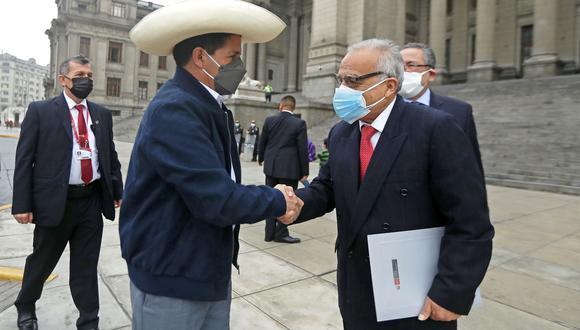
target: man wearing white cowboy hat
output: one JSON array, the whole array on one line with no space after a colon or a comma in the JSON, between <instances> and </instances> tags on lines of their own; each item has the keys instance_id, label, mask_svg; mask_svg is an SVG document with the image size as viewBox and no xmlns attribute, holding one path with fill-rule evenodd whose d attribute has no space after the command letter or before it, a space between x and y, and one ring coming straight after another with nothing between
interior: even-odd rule
<instances>
[{"instance_id":1,"label":"man wearing white cowboy hat","mask_svg":"<svg viewBox=\"0 0 580 330\"><path fill-rule=\"evenodd\" d=\"M268 217L280 217L281 222L290 223L298 214L302 204L287 187L241 186L240 162L234 137L234 119L223 103L223 95L233 94L246 71L240 58L241 42L265 42L273 40L286 26L278 17L265 9L246 2L234 0L189 0L159 9L142 19L131 31L131 39L142 51L157 55L173 54L177 65L175 76L164 84L146 110L136 138L129 166L123 206L119 225L122 254L128 265L133 313L133 329L228 329L231 297L231 263L239 269L237 262L239 224L256 222Z\"/></svg>"}]
</instances>

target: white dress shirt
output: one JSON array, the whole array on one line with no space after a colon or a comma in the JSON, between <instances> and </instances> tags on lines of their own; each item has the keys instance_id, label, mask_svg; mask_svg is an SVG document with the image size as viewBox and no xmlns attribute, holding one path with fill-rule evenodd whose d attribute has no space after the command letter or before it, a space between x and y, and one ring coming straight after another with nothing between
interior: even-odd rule
<instances>
[{"instance_id":1,"label":"white dress shirt","mask_svg":"<svg viewBox=\"0 0 580 330\"><path fill-rule=\"evenodd\" d=\"M91 150L92 176L92 182L101 178L99 170L98 155L95 138L93 131L91 128L92 123L86 99L83 99L80 104L84 106L84 115L89 141L89 146ZM72 133L73 143L71 163L71 169L69 179L69 184L74 185L84 184L81 178L81 161L77 159L76 152L80 150L80 147L73 131ZM74 107L78 105L67 94L63 92L69 111L78 133L78 117L79 111ZM72 129L72 123L71 125L71 131Z\"/></svg>"},{"instance_id":2,"label":"white dress shirt","mask_svg":"<svg viewBox=\"0 0 580 330\"><path fill-rule=\"evenodd\" d=\"M429 88L428 88L421 97L414 101L423 104L427 106L430 106L430 97L431 93ZM406 103L407 102L413 102L413 100L408 99L404 99Z\"/></svg>"},{"instance_id":3,"label":"white dress shirt","mask_svg":"<svg viewBox=\"0 0 580 330\"><path fill-rule=\"evenodd\" d=\"M374 150L387 122L390 115L396 99L396 97L381 113L374 121L370 124L377 132L371 137L371 143ZM370 125L361 120L359 120L359 129L362 129L362 125Z\"/></svg>"},{"instance_id":4,"label":"white dress shirt","mask_svg":"<svg viewBox=\"0 0 580 330\"><path fill-rule=\"evenodd\" d=\"M224 100L223 96L204 84L200 82L208 91L214 98L220 107L221 109ZM236 176L235 171L233 167L233 161L231 157L231 149L227 151L230 155L230 162L231 166L230 173L231 178L235 183L236 179Z\"/></svg>"}]
</instances>

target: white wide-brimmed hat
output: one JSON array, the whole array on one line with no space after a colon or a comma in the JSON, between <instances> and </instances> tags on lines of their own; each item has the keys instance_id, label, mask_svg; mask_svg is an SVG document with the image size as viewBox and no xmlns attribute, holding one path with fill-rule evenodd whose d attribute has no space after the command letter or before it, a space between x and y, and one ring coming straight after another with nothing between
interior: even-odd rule
<instances>
[{"instance_id":1,"label":"white wide-brimmed hat","mask_svg":"<svg viewBox=\"0 0 580 330\"><path fill-rule=\"evenodd\" d=\"M209 33L229 33L241 35L243 43L263 43L272 40L282 32L286 25L279 17L266 9L242 0L186 0L159 9L149 14L136 24L130 32L130 38L140 50L153 55L167 55L171 54L175 45L188 38Z\"/></svg>"}]
</instances>

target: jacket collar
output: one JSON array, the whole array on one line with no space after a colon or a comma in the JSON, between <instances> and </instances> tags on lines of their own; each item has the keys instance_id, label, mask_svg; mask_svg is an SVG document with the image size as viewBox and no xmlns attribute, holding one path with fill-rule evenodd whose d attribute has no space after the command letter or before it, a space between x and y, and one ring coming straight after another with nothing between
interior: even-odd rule
<instances>
[{"instance_id":1,"label":"jacket collar","mask_svg":"<svg viewBox=\"0 0 580 330\"><path fill-rule=\"evenodd\" d=\"M188 93L201 98L206 102L215 104L215 109L221 109L221 107L216 100L202 83L201 83L190 73L184 69L178 66L173 79L182 89Z\"/></svg>"},{"instance_id":2,"label":"jacket collar","mask_svg":"<svg viewBox=\"0 0 580 330\"><path fill-rule=\"evenodd\" d=\"M439 109L443 108L444 101L443 98L442 98L431 90L430 103L429 105L430 107Z\"/></svg>"}]
</instances>

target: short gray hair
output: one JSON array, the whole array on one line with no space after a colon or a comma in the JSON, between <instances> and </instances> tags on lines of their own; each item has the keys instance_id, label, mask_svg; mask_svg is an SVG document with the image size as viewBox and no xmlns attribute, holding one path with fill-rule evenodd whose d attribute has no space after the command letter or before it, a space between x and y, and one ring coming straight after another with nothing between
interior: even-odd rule
<instances>
[{"instance_id":1,"label":"short gray hair","mask_svg":"<svg viewBox=\"0 0 580 330\"><path fill-rule=\"evenodd\" d=\"M392 41L388 39L369 39L358 42L350 46L347 51L347 54L352 52L352 51L364 49L370 49L379 51L380 53L376 67L377 70L385 73L385 77L392 77L398 80L398 91L400 91L403 82L404 72L404 63L400 51L400 47Z\"/></svg>"},{"instance_id":2,"label":"short gray hair","mask_svg":"<svg viewBox=\"0 0 580 330\"><path fill-rule=\"evenodd\" d=\"M77 55L66 59L60 64L59 69L59 74L64 75L68 74L70 70L70 65L69 65L71 62L76 63L83 65L89 64L90 62L88 58L82 55Z\"/></svg>"},{"instance_id":3,"label":"short gray hair","mask_svg":"<svg viewBox=\"0 0 580 330\"><path fill-rule=\"evenodd\" d=\"M421 43L408 43L403 46L403 49L407 49L411 48L416 49L421 49L423 52L424 59L425 65L427 65L432 68L435 69L436 63L436 57L434 52L432 48L431 48L425 44Z\"/></svg>"}]
</instances>

